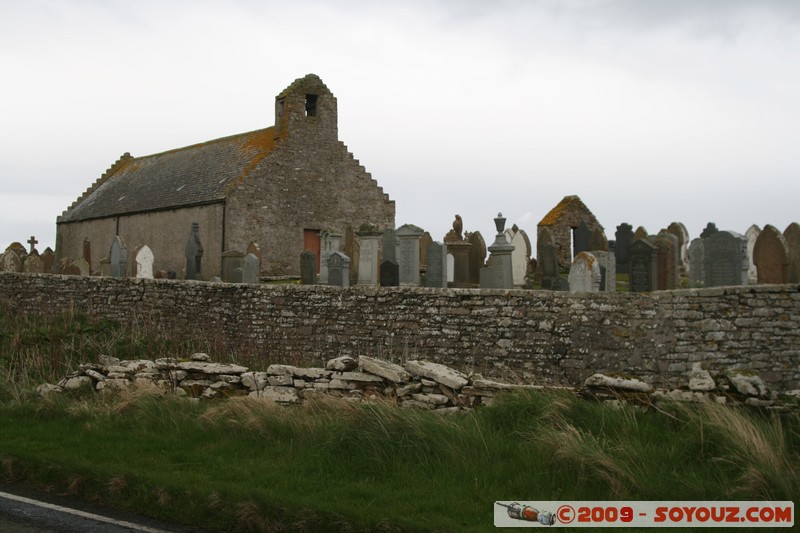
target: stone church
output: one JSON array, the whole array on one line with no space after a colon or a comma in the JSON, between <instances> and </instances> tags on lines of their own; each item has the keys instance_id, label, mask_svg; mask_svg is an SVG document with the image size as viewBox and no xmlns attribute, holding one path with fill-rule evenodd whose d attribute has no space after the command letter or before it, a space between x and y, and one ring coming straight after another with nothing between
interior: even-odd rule
<instances>
[{"instance_id":1,"label":"stone church","mask_svg":"<svg viewBox=\"0 0 800 533\"><path fill-rule=\"evenodd\" d=\"M245 251L253 241L261 248L261 275L299 275L300 253L309 248L319 256L321 231L351 233L366 224L382 229L395 226L395 204L338 138L337 100L318 76L310 74L294 82L275 98L275 126L142 157L122 156L57 219L56 252L58 259L85 257L90 247L91 272L98 272L116 236L122 237L128 252L128 266L133 264L134 249L146 245L153 251L155 270L174 271L178 278L184 278L187 266L186 250L193 224L198 224L202 255L198 280L221 275L224 251Z\"/></svg>"}]
</instances>

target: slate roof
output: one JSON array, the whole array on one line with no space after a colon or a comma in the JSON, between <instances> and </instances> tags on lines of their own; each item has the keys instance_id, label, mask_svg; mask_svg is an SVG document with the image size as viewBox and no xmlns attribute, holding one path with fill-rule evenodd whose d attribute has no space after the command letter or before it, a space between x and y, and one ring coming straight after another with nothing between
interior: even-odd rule
<instances>
[{"instance_id":1,"label":"slate roof","mask_svg":"<svg viewBox=\"0 0 800 533\"><path fill-rule=\"evenodd\" d=\"M274 128L270 127L148 156L133 158L124 156L59 217L58 222L69 222L212 203L221 200L256 167L258 163L272 151L274 144Z\"/></svg>"}]
</instances>

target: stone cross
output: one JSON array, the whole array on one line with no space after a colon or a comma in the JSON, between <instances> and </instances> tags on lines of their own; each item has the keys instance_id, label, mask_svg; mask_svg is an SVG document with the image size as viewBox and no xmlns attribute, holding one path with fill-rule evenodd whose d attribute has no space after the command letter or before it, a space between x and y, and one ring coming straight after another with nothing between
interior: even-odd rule
<instances>
[{"instance_id":1,"label":"stone cross","mask_svg":"<svg viewBox=\"0 0 800 533\"><path fill-rule=\"evenodd\" d=\"M35 247L36 243L37 245L39 241L35 239L35 236L31 236L27 243L30 244L30 253L32 253L34 251Z\"/></svg>"}]
</instances>

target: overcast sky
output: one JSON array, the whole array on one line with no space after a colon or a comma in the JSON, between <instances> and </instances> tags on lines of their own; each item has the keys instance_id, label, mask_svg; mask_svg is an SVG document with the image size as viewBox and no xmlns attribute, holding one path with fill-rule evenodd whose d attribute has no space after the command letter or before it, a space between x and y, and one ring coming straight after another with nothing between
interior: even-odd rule
<instances>
[{"instance_id":1,"label":"overcast sky","mask_svg":"<svg viewBox=\"0 0 800 533\"><path fill-rule=\"evenodd\" d=\"M124 152L142 156L273 125L275 95L297 78L312 72L319 75L338 99L340 138L397 204L397 226L414 222L440 241L458 212L467 231L480 230L489 243L494 235L492 218L500 211L535 239L537 222L566 195L578 194L613 238L616 226L625 221L654 233L676 220L684 223L694 239L708 222L742 233L752 224L772 224L781 230L800 217L800 4L791 0L447 0L344 1L0 0L0 246L38 236L40 251L55 244L55 219Z\"/></svg>"}]
</instances>

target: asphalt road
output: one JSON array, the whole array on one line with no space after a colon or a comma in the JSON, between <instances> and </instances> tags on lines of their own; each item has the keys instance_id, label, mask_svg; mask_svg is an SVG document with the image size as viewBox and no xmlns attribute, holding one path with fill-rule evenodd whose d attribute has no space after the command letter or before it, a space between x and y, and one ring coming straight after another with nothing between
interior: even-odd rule
<instances>
[{"instance_id":1,"label":"asphalt road","mask_svg":"<svg viewBox=\"0 0 800 533\"><path fill-rule=\"evenodd\" d=\"M0 533L128 533L132 532L153 533L204 533L199 529L160 522L148 518L97 507L89 504L55 496L37 493L23 487L0 484Z\"/></svg>"}]
</instances>

